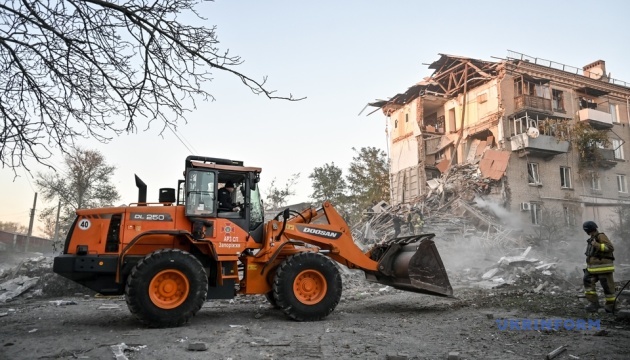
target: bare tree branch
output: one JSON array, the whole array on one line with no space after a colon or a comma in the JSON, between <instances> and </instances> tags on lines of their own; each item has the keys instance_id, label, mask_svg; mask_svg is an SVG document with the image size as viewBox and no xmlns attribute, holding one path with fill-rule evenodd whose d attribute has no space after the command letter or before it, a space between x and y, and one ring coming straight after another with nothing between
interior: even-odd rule
<instances>
[{"instance_id":1,"label":"bare tree branch","mask_svg":"<svg viewBox=\"0 0 630 360\"><path fill-rule=\"evenodd\" d=\"M201 19L195 8L202 0L0 0L0 119L3 125L0 131L0 164L11 168L26 167L26 160L33 158L40 162L52 155L51 147L66 152L78 137L90 137L104 142L125 131L135 131L139 122L149 125L156 120L167 127L185 119L184 113L195 107L195 100L214 100L214 96L202 88L202 83L211 81L211 70L219 70L234 75L254 93L272 99L299 100L290 96L277 96L265 87L267 78L258 81L236 70L243 60L219 49L215 27L203 27L187 25L179 20L182 14L191 14Z\"/></svg>"}]
</instances>

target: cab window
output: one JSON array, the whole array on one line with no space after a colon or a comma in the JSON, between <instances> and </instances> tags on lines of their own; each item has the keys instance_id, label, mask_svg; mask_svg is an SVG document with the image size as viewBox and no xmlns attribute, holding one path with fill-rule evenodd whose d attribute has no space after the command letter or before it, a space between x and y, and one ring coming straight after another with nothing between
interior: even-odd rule
<instances>
[{"instance_id":1,"label":"cab window","mask_svg":"<svg viewBox=\"0 0 630 360\"><path fill-rule=\"evenodd\" d=\"M189 171L186 187L186 215L205 216L212 215L215 211L215 199L216 177L215 172L196 170Z\"/></svg>"}]
</instances>

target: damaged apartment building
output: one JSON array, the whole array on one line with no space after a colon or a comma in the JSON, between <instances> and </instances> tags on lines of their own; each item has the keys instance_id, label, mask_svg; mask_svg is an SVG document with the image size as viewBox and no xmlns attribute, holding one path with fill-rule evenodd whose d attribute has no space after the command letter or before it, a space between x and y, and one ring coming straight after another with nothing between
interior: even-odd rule
<instances>
[{"instance_id":1,"label":"damaged apartment building","mask_svg":"<svg viewBox=\"0 0 630 360\"><path fill-rule=\"evenodd\" d=\"M630 166L626 161L630 137L629 118L630 84L611 78L602 59L578 68L510 51L507 58L494 61L486 61L464 57L440 54L440 58L428 66L434 71L431 76L387 100L379 100L370 104L383 112L388 120L391 189L393 205L421 201L435 184L444 179L454 164L478 164L482 177L497 180L501 188L493 190L498 200L511 212L520 215L523 224L541 225L544 216L554 215L568 226L573 226L587 219L595 220L605 228L618 221L617 208L630 205L628 185Z\"/></svg>"}]
</instances>

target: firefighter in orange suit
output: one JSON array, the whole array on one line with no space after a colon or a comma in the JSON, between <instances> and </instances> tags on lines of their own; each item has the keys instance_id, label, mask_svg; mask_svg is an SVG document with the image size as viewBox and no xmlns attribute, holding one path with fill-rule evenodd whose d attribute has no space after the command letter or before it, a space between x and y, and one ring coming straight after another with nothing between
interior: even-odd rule
<instances>
[{"instance_id":1,"label":"firefighter in orange suit","mask_svg":"<svg viewBox=\"0 0 630 360\"><path fill-rule=\"evenodd\" d=\"M613 245L606 235L598 231L598 227L596 223L592 221L586 221L583 225L583 230L590 236L587 242L586 259L587 267L584 271L584 279L585 296L589 303L584 309L590 312L596 312L600 306L596 289L596 283L599 281L604 291L605 297L605 307L606 312L612 312L615 300L615 285L613 277L614 267Z\"/></svg>"}]
</instances>

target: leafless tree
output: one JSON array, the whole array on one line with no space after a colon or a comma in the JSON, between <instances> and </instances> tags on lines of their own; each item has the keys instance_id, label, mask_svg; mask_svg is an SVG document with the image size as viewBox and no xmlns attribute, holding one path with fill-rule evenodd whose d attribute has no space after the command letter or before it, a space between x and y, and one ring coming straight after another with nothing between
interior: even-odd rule
<instances>
[{"instance_id":1,"label":"leafless tree","mask_svg":"<svg viewBox=\"0 0 630 360\"><path fill-rule=\"evenodd\" d=\"M17 233L24 234L28 233L28 227L16 222L6 222L0 221L0 230L5 231Z\"/></svg>"},{"instance_id":2,"label":"leafless tree","mask_svg":"<svg viewBox=\"0 0 630 360\"><path fill-rule=\"evenodd\" d=\"M111 206L120 196L111 180L116 167L108 165L103 155L97 151L78 148L70 150L65 157L64 166L58 171L41 172L36 174L36 184L45 201L55 203L52 207L45 208L41 211L39 217L48 229L43 231L48 235L54 234L54 225L56 221L57 201L60 201L61 208L60 217L60 238L64 238L76 215L76 209Z\"/></svg>"},{"instance_id":3,"label":"leafless tree","mask_svg":"<svg viewBox=\"0 0 630 360\"><path fill-rule=\"evenodd\" d=\"M277 96L265 87L266 77L256 80L234 69L243 62L241 58L219 49L215 27L192 26L180 21L187 15L203 19L195 9L203 0L0 0L0 118L3 124L0 134L0 163L10 168L27 167L27 160L34 159L40 162L52 155L52 146L66 152L77 137L90 137L104 142L125 131L134 131L139 124L148 125L156 119L164 129L183 119L184 112L195 107L195 100L215 99L201 84L211 79L211 70L217 70L234 75L254 93L277 99L298 100L290 96Z\"/></svg>"}]
</instances>

